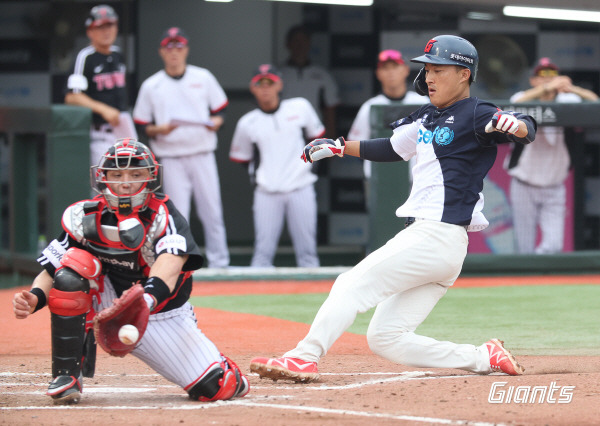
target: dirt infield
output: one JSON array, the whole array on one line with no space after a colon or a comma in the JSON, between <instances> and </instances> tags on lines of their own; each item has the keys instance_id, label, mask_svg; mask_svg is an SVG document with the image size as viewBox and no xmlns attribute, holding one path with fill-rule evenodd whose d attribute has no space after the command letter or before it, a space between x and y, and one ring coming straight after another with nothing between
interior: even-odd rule
<instances>
[{"instance_id":1,"label":"dirt infield","mask_svg":"<svg viewBox=\"0 0 600 426\"><path fill-rule=\"evenodd\" d=\"M365 336L346 333L335 344L319 365L322 376L319 382L307 385L261 380L255 375L249 376L252 391L244 399L215 403L201 403L190 401L183 390L166 381L133 357L113 358L99 351L96 377L84 380L84 393L81 403L73 407L55 407L44 393L50 378L50 338L49 313L45 309L24 322L13 318L11 311L12 290L0 290L0 423L14 425L41 424L56 425L107 424L111 423L129 425L202 424L262 426L313 424L317 425L412 424L446 424L585 425L598 424L600 400L600 357L544 357L522 356L518 359L526 367L526 375L518 377L499 375L479 376L457 370L417 369L391 363L371 354L367 346ZM308 330L309 325L246 314L238 314L210 309L196 309L201 329L246 372L253 356L278 356L295 345ZM218 290L231 294L269 292L272 283L207 284L195 285L194 294L218 294ZM327 291L332 282L279 284L279 292ZM489 396L506 403L489 403ZM544 391L543 403L538 401ZM573 399L566 404L569 394Z\"/></svg>"}]
</instances>

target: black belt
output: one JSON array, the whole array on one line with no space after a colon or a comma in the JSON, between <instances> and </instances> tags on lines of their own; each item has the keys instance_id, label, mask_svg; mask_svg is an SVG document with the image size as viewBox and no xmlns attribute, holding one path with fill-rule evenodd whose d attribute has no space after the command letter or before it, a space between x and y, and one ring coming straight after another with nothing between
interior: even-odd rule
<instances>
[{"instance_id":1,"label":"black belt","mask_svg":"<svg viewBox=\"0 0 600 426\"><path fill-rule=\"evenodd\" d=\"M93 126L93 128L97 131L102 131L110 133L112 132L112 126L111 126L107 123L98 124L94 123Z\"/></svg>"}]
</instances>

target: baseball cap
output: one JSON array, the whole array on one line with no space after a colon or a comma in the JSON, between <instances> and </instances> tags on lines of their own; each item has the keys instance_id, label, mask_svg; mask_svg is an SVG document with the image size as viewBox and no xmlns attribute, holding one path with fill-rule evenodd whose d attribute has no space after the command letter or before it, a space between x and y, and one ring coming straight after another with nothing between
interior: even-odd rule
<instances>
[{"instance_id":1,"label":"baseball cap","mask_svg":"<svg viewBox=\"0 0 600 426\"><path fill-rule=\"evenodd\" d=\"M549 57L541 57L533 70L532 75L536 76L549 77L558 76L559 72L558 66L551 61Z\"/></svg>"},{"instance_id":2,"label":"baseball cap","mask_svg":"<svg viewBox=\"0 0 600 426\"><path fill-rule=\"evenodd\" d=\"M160 46L165 47L168 43L173 41L187 45L188 43L188 38L181 28L175 27L171 27L164 32L161 38Z\"/></svg>"},{"instance_id":3,"label":"baseball cap","mask_svg":"<svg viewBox=\"0 0 600 426\"><path fill-rule=\"evenodd\" d=\"M391 61L395 62L401 65L405 64L400 51L391 49L387 49L389 50L384 50L379 53L378 58L378 66L379 66L386 62Z\"/></svg>"},{"instance_id":4,"label":"baseball cap","mask_svg":"<svg viewBox=\"0 0 600 426\"><path fill-rule=\"evenodd\" d=\"M118 16L112 7L107 5L97 5L91 9L89 14L85 22L86 28L91 28L100 26L107 23L118 23Z\"/></svg>"},{"instance_id":5,"label":"baseball cap","mask_svg":"<svg viewBox=\"0 0 600 426\"><path fill-rule=\"evenodd\" d=\"M261 64L254 73L250 83L254 84L258 83L261 79L268 79L274 82L281 81L281 75L279 70L270 64Z\"/></svg>"}]
</instances>

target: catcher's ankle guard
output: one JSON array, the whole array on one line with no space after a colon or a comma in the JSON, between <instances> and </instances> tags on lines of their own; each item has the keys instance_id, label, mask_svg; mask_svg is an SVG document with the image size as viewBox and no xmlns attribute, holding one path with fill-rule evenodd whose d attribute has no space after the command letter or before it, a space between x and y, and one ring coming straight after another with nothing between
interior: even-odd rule
<instances>
[{"instance_id":1,"label":"catcher's ankle guard","mask_svg":"<svg viewBox=\"0 0 600 426\"><path fill-rule=\"evenodd\" d=\"M237 368L234 370L224 362L219 363L215 362L194 382L185 388L189 395L190 399L208 402L208 401L227 400L237 395L238 388L244 384L241 380L241 374ZM247 385L247 381L244 383Z\"/></svg>"}]
</instances>

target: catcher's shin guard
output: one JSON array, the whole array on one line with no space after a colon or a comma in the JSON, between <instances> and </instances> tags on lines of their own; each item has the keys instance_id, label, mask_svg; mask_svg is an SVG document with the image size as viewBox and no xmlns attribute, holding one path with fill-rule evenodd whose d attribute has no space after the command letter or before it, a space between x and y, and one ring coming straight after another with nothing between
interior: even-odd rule
<instances>
[{"instance_id":1,"label":"catcher's shin guard","mask_svg":"<svg viewBox=\"0 0 600 426\"><path fill-rule=\"evenodd\" d=\"M47 394L56 400L67 403L78 402L81 389L81 368L85 335L86 313L92 308L92 299L89 293L90 288L88 279L84 278L69 268L61 268L56 273L54 279L54 287L50 290L48 303L51 314L52 356L52 373L53 379L48 390Z\"/></svg>"},{"instance_id":2,"label":"catcher's shin guard","mask_svg":"<svg viewBox=\"0 0 600 426\"><path fill-rule=\"evenodd\" d=\"M247 380L236 365L227 358L226 361L218 362L213 363L197 380L185 388L191 399L207 402L209 401L226 400L236 397L241 397L246 395L249 390L249 385Z\"/></svg>"}]
</instances>

